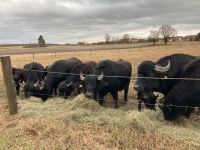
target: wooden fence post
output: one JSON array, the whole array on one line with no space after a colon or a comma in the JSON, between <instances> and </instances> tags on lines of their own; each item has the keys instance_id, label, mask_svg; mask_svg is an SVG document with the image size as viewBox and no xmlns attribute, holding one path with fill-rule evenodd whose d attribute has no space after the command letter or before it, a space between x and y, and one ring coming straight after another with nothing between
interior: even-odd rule
<instances>
[{"instance_id":1,"label":"wooden fence post","mask_svg":"<svg viewBox=\"0 0 200 150\"><path fill-rule=\"evenodd\" d=\"M14 86L12 70L11 65L11 61L10 56L0 56L1 63L3 75L5 87L6 89L7 99L9 110L10 115L13 115L18 113L18 110L16 96L16 91Z\"/></svg>"}]
</instances>

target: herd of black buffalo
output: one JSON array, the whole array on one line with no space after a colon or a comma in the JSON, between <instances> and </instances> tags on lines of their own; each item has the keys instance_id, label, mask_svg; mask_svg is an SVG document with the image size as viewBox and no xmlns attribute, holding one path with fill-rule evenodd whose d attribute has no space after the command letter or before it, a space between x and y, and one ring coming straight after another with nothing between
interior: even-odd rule
<instances>
[{"instance_id":1,"label":"herd of black buffalo","mask_svg":"<svg viewBox=\"0 0 200 150\"><path fill-rule=\"evenodd\" d=\"M103 105L104 100L104 96L110 93L114 99L115 108L118 108L118 91L124 91L124 99L127 105L128 103L128 96L129 86L131 79L132 71L132 67L130 62L121 59L117 61L108 60L104 60L97 63L92 61L84 62L76 58L72 58L64 60L59 60L45 67L35 61L28 64L25 64L23 68L12 68L14 81L16 87L17 95L19 95L20 87L24 90L24 94L26 98L33 96L38 97L45 101L50 97L57 95L61 97L68 98L73 92L78 94L83 93L88 98L98 101L100 105ZM134 84L133 89L137 91L138 107L139 111L143 102L148 109L156 110L155 107L157 100L156 92L162 93L164 95L162 99L159 100L158 104L163 113L165 120L174 120L182 116L189 118L194 109L200 107L200 58L194 56L183 54L174 54L160 58L157 62L149 61L144 61L137 67L137 80Z\"/></svg>"}]
</instances>

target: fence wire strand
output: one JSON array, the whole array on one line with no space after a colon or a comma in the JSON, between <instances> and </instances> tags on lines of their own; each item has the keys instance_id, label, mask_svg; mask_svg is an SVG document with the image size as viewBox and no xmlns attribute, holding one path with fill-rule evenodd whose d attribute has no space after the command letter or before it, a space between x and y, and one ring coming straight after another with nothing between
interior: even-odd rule
<instances>
[{"instance_id":1,"label":"fence wire strand","mask_svg":"<svg viewBox=\"0 0 200 150\"><path fill-rule=\"evenodd\" d=\"M129 77L130 76L117 76L103 75L104 77L113 78L125 78L134 80L141 79L145 79L160 80L183 80L196 81L200 81L200 78L179 78L165 77L161 78L155 77L132 77L135 75L131 74L133 75ZM81 74L70 73L56 72L52 71L48 71L34 70L28 69L24 69L22 70L35 72L46 73L56 74L67 75L71 75L80 76ZM88 74L82 74L82 75L86 76L97 77L100 75Z\"/></svg>"},{"instance_id":2,"label":"fence wire strand","mask_svg":"<svg viewBox=\"0 0 200 150\"><path fill-rule=\"evenodd\" d=\"M166 77L162 78L154 77L136 77L136 76L132 74L132 76L116 76L104 75L104 77L111 78L124 78L134 80L134 81L138 79L144 79L161 80L181 80L196 81L200 81L200 78L176 78ZM49 53L45 53L48 54L52 54L50 55L56 54L50 58L35 58L35 55L38 53L33 53L33 58L31 59L24 59L22 60L14 59L11 61L24 61L41 60L50 60L55 59L64 58L63 56L59 56L55 55L59 52L53 52ZM24 69L22 70L28 71L32 71L44 73L62 74L63 75L73 75L80 76L80 74L68 73L58 72L48 71L34 70L28 69ZM71 55L74 55L79 52L90 52L90 54L93 54L93 52L99 52L103 51L107 52L108 50L97 50L99 51L93 50L86 50L84 51L73 51L75 52L69 51L71 52L66 51L60 52L63 53L74 53ZM156 104L157 107L158 106L165 106L187 108L200 108L200 107L196 107L182 106L172 105ZM143 47L125 48L130 50L132 50L131 51L139 48L140 50L143 49L147 48L151 48L151 46L149 47ZM53 96L48 94L35 93L29 93L32 94L38 95ZM117 50L109 50L110 51L115 51L119 53L120 52L125 49L121 48ZM100 75L84 74L82 75L87 76L92 76L96 77ZM130 102L130 101L127 103L133 103L136 105L140 104L141 103L135 102ZM152 104L143 102L143 104L148 105L156 105L154 104ZM4 95L0 95L1 98L5 98L6 94ZM179 45L176 47L186 46L188 45ZM5 91L0 91L1 93L5 93ZM107 102L108 102L112 100L104 100ZM160 48L158 47L153 47L156 48ZM3 81L1 78L0 81ZM4 85L5 84L0 84L0 85ZM99 99L97 100L101 100L103 99ZM123 101L119 101L117 102L121 102ZM163 47L166 48L168 47ZM32 55L31 53L30 55ZM112 101L113 102L113 99Z\"/></svg>"},{"instance_id":3,"label":"fence wire strand","mask_svg":"<svg viewBox=\"0 0 200 150\"><path fill-rule=\"evenodd\" d=\"M141 79L146 79L161 80L183 80L196 81L200 81L200 79L198 78L165 78L167 77L163 78L149 77L136 77L120 76L112 76L104 75L104 77L113 78L125 78L130 79L136 81L134 80ZM48 73L58 74L67 75L73 75L80 76L81 74L68 73L58 72L48 71L34 70L28 69L24 69L22 70L35 72ZM183 108L200 108L200 107L195 107L185 106L169 105L159 104L157 104L155 105L162 106L178 107ZM33 93L27 92L32 95L47 96L51 96L53 95L38 93ZM84 74L83 74L81 75L88 76L92 76L96 77L100 75ZM148 105L154 105L156 104L152 104L143 102L143 104ZM134 103L137 104L141 104L139 103ZM99 99L97 100L101 100L103 99ZM107 99L106 101L108 101Z\"/></svg>"},{"instance_id":4,"label":"fence wire strand","mask_svg":"<svg viewBox=\"0 0 200 150\"><path fill-rule=\"evenodd\" d=\"M200 107L183 106L175 105L167 105L159 103L154 104L143 102L141 102L145 105L154 106L166 106L180 108L193 108L191 109L199 108L200 110ZM61 96L57 97L59 96L54 96L51 94L45 94L34 92L25 92L27 93L31 95L31 96L35 95L40 96L49 96L51 98L60 98L58 97L65 99L65 98ZM98 101L114 102L116 100L101 99L94 99ZM141 104L141 103L133 101L127 101L129 106L129 102L130 103L137 105ZM116 102L121 103L126 103L125 101L123 102L124 101L119 101L119 100ZM3 96L5 98L6 95L0 95L0 97ZM74 96L69 96L69 98L70 98ZM22 95L21 98L24 98Z\"/></svg>"}]
</instances>

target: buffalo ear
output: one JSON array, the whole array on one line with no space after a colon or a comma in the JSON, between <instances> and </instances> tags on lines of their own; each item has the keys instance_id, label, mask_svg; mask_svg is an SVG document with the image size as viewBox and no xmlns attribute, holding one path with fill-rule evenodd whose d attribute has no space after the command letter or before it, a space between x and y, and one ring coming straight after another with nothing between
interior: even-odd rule
<instances>
[{"instance_id":1,"label":"buffalo ear","mask_svg":"<svg viewBox=\"0 0 200 150\"><path fill-rule=\"evenodd\" d=\"M16 72L16 68L12 67L12 73L15 73Z\"/></svg>"}]
</instances>

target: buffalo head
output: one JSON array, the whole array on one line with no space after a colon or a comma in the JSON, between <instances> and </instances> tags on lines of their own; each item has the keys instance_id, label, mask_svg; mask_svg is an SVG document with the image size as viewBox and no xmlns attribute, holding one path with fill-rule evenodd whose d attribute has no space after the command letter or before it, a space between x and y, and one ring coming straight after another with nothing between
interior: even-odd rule
<instances>
[{"instance_id":1,"label":"buffalo head","mask_svg":"<svg viewBox=\"0 0 200 150\"><path fill-rule=\"evenodd\" d=\"M102 81L104 77L104 72L102 71L100 75L90 75L84 76L81 71L80 76L80 78L83 82L84 86L85 90L84 88L85 92L84 93L86 97L91 98L96 98L95 94L96 92L97 86L100 80L101 81Z\"/></svg>"},{"instance_id":2,"label":"buffalo head","mask_svg":"<svg viewBox=\"0 0 200 150\"><path fill-rule=\"evenodd\" d=\"M60 96L66 98L68 98L68 95L69 97L74 90L74 87L72 82L67 83L67 81L63 81L63 83L62 81L58 87L59 95Z\"/></svg>"},{"instance_id":3,"label":"buffalo head","mask_svg":"<svg viewBox=\"0 0 200 150\"><path fill-rule=\"evenodd\" d=\"M163 78L167 73L170 69L170 61L167 61L165 66L162 66L155 63L151 61L144 61L138 66L138 70L137 75L138 73L138 78L134 86L134 88L138 93L138 99L141 99L147 101L151 103L152 101L152 104L155 103L155 97L153 94L153 92L159 90L161 85L160 82L160 80L156 78Z\"/></svg>"},{"instance_id":4,"label":"buffalo head","mask_svg":"<svg viewBox=\"0 0 200 150\"><path fill-rule=\"evenodd\" d=\"M28 98L31 96L34 96L39 97L40 89L44 83L43 84L43 79L38 79L40 78L36 79L36 80L33 78L28 78L29 80L27 80L25 82L24 89L25 97ZM30 80L31 79L33 79L34 79L34 80Z\"/></svg>"}]
</instances>

